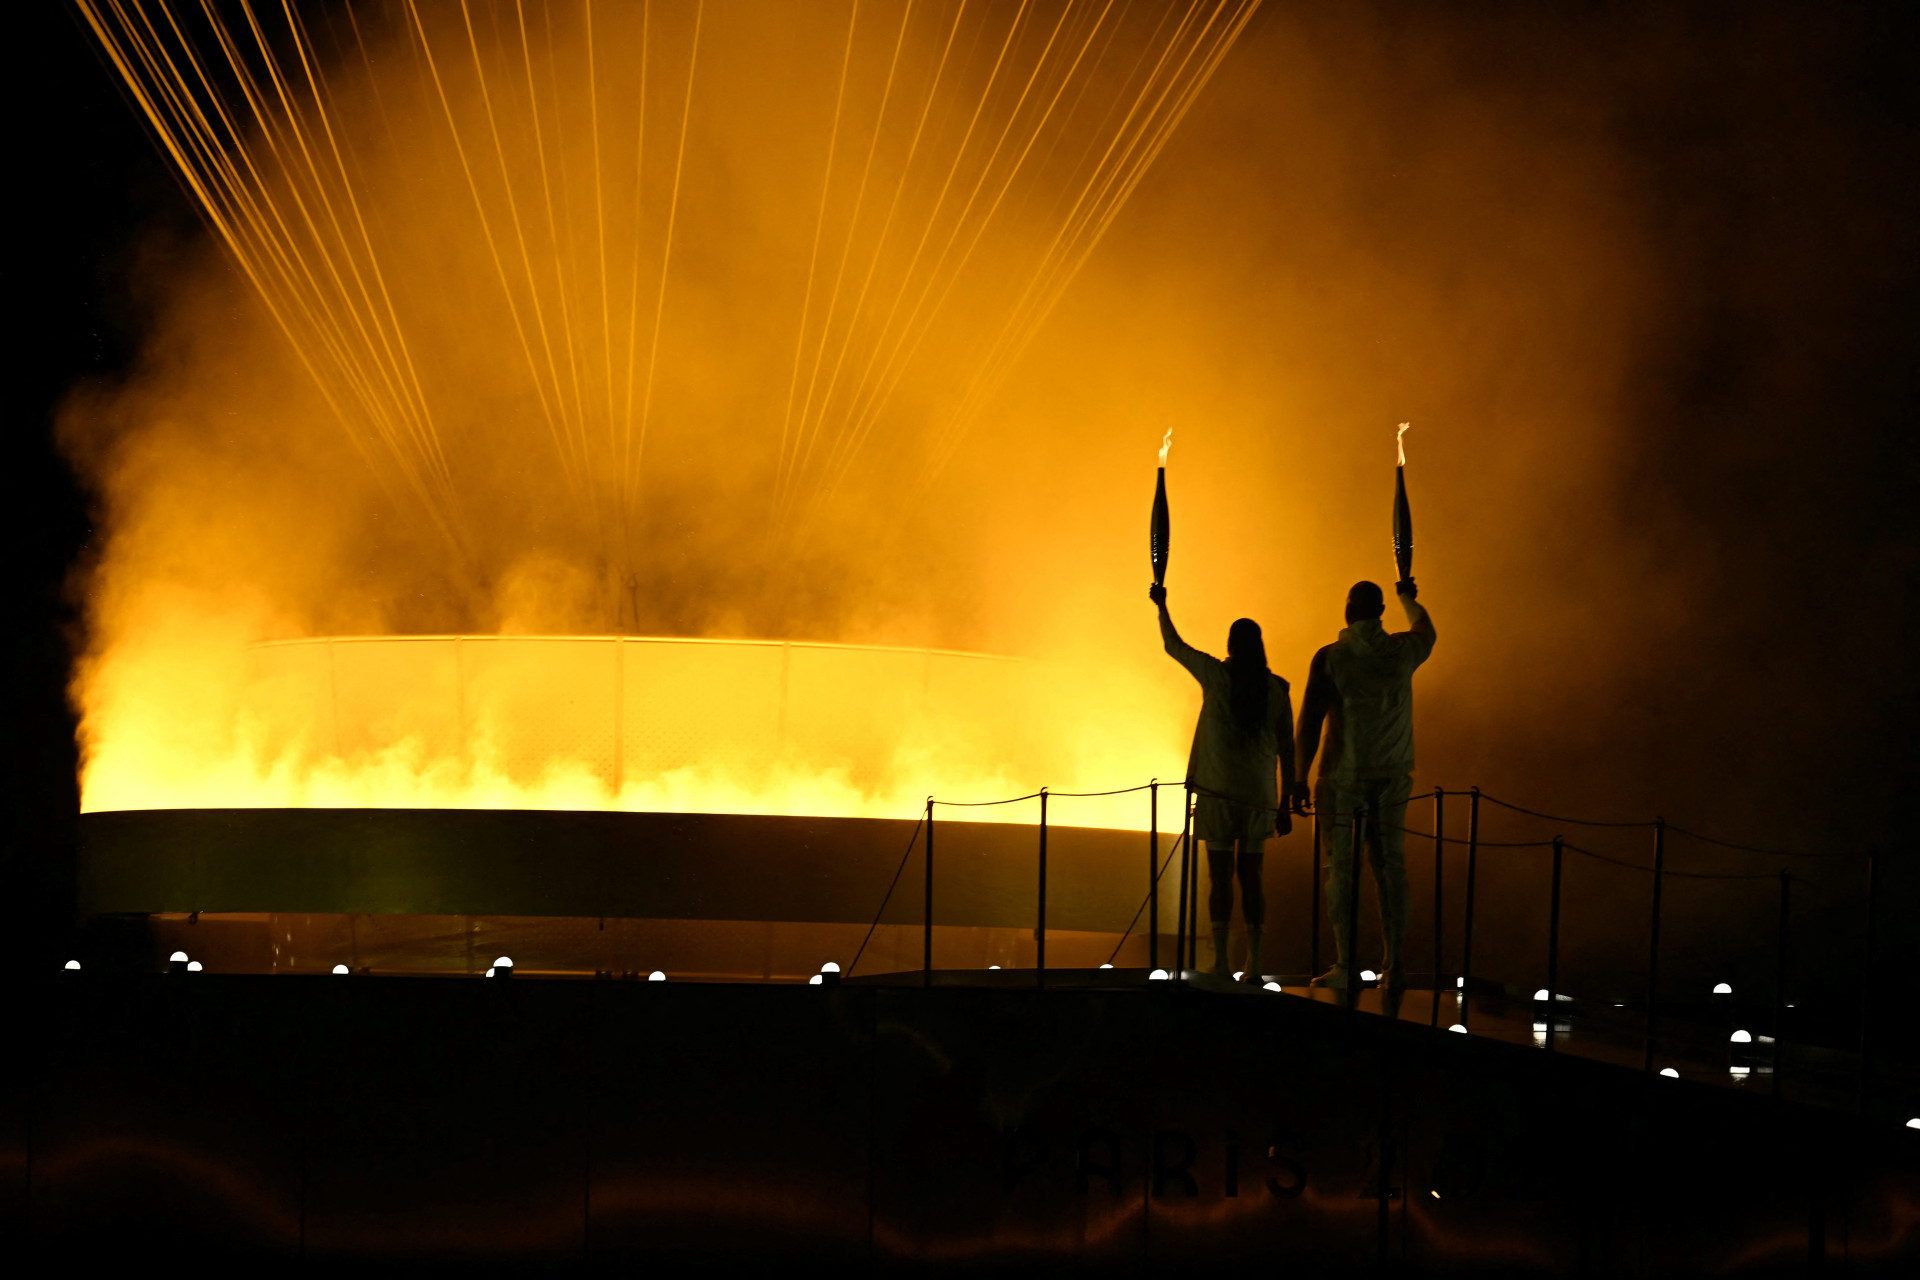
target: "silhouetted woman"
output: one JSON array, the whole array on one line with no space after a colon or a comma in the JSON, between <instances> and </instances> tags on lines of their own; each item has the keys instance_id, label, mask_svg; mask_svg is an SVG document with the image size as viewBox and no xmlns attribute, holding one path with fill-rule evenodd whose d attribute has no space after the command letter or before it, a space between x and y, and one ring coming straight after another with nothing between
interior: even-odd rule
<instances>
[{"instance_id":1,"label":"silhouetted woman","mask_svg":"<svg viewBox=\"0 0 1920 1280\"><path fill-rule=\"evenodd\" d=\"M1165 587L1153 586L1148 593L1157 606L1165 650L1198 680L1204 696L1189 758L1187 781L1197 792L1193 835L1207 844L1214 975L1230 977L1227 949L1235 870L1239 877L1248 936L1247 981L1261 983L1261 948L1264 913L1262 866L1265 841L1291 830L1291 821L1278 799L1293 788L1292 716L1288 683L1269 670L1260 626L1251 619L1241 618L1230 626L1225 662L1195 649L1181 640L1167 610Z\"/></svg>"}]
</instances>

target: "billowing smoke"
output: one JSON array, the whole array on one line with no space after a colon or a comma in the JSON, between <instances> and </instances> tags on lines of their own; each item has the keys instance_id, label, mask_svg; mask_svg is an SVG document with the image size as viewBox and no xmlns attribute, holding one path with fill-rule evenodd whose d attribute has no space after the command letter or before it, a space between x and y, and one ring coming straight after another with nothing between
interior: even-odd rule
<instances>
[{"instance_id":1,"label":"billowing smoke","mask_svg":"<svg viewBox=\"0 0 1920 1280\"><path fill-rule=\"evenodd\" d=\"M1388 581L1395 425L1410 418L1408 482L1421 533L1417 572L1441 642L1419 679L1421 787L1478 785L1551 810L1639 818L1659 811L1748 840L1810 841L1820 823L1772 831L1745 808L1786 753L1752 755L1744 698L1700 699L1702 669L1667 646L1712 643L1700 592L1724 571L1704 518L1675 515L1644 387L1676 295L1626 111L1600 109L1632 60L1566 28L1538 35L1559 70L1489 61L1487 36L1357 11L1264 14L1239 40L1169 9L889 6L838 7L657 4L592 9L557 7L521 23L506 5L308 31L361 219L383 280L320 285L393 322L378 368L336 360L348 319L278 320L215 236L176 273L136 376L75 400L63 429L99 500L106 541L87 574L90 638L78 677L90 805L115 771L246 752L244 653L263 639L355 634L630 634L820 640L994 651L1047 659L1034 777L993 781L1122 786L1178 772L1194 699L1159 649L1144 591L1153 451L1173 426L1171 608L1190 641L1217 649L1235 616L1260 620L1275 669L1298 686L1353 580ZM1170 49L1192 109L1168 97L1129 169L1097 168ZM1483 878L1493 909L1532 915L1542 868L1516 854ZM986 779L927 768L876 791L886 802ZM1637 920L1645 884L1594 876L1579 891ZM1571 945L1631 955L1638 924ZM361 242L360 226L289 237ZM1606 850L1644 863L1647 851L1623 835ZM251 757L248 777L269 777L286 762ZM1682 769L1703 751L1736 767ZM266 181L287 205L301 181Z\"/></svg>"}]
</instances>

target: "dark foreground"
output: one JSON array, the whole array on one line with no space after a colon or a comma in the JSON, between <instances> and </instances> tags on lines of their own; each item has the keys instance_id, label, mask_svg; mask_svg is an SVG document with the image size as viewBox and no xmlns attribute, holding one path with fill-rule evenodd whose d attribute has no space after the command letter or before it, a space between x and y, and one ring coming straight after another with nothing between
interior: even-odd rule
<instances>
[{"instance_id":1,"label":"dark foreground","mask_svg":"<svg viewBox=\"0 0 1920 1280\"><path fill-rule=\"evenodd\" d=\"M1644 1275L1793 1273L1908 1274L1920 1263L1920 1132L1285 998L1247 999L1156 983L1133 989L1011 989L68 974L14 987L17 1038L5 1097L3 1234L48 1261L107 1255L347 1264L748 1267L872 1270L1347 1274L1371 1271Z\"/></svg>"}]
</instances>

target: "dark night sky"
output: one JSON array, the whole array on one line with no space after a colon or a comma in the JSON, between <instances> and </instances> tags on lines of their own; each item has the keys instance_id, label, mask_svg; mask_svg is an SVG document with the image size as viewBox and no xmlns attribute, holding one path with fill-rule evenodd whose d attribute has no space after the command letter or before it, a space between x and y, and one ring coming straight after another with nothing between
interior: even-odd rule
<instances>
[{"instance_id":1,"label":"dark night sky","mask_svg":"<svg viewBox=\"0 0 1920 1280\"><path fill-rule=\"evenodd\" d=\"M1777 785L1755 803L1789 807L1815 791L1849 790L1875 818L1864 826L1914 849L1903 824L1920 766L1920 665L1907 650L1920 616L1917 309L1920 305L1919 25L1911 5L1593 5L1468 4L1443 11L1377 6L1390 56L1420 57L1437 31L1464 67L1479 59L1504 89L1577 77L1636 166L1674 301L1632 394L1646 408L1629 448L1645 499L1633 515L1650 529L1696 539L1709 529L1719 573L1684 636L1691 662L1708 653L1694 706L1660 713L1711 716L1742 705L1775 708ZM128 282L137 246L193 233L194 217L67 6L42 0L15 14L8 81L15 98L12 252L4 259L13 338L6 421L9 733L6 890L40 927L8 931L8 946L58 949L71 908L72 726L61 692L75 615L64 582L90 540L85 500L51 445L52 412L76 380L115 377L136 352L142 319ZM1920 894L1896 865L1889 934ZM1649 641L1648 664L1678 660Z\"/></svg>"}]
</instances>

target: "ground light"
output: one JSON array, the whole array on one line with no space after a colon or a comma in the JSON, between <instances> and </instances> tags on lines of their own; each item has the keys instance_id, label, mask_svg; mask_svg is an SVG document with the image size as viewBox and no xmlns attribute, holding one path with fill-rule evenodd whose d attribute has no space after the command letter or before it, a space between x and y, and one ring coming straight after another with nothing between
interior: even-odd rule
<instances>
[{"instance_id":1,"label":"ground light","mask_svg":"<svg viewBox=\"0 0 1920 1280\"><path fill-rule=\"evenodd\" d=\"M1104 963L1098 967L1103 970L1109 970L1115 967L1110 963Z\"/></svg>"},{"instance_id":2,"label":"ground light","mask_svg":"<svg viewBox=\"0 0 1920 1280\"><path fill-rule=\"evenodd\" d=\"M82 967L80 962L76 959L65 962L64 969L68 971L79 971Z\"/></svg>"},{"instance_id":3,"label":"ground light","mask_svg":"<svg viewBox=\"0 0 1920 1280\"><path fill-rule=\"evenodd\" d=\"M1456 1023L1451 1025L1448 1029L1451 1032L1464 1034L1468 1034L1468 1029L1464 1024Z\"/></svg>"},{"instance_id":4,"label":"ground light","mask_svg":"<svg viewBox=\"0 0 1920 1280\"><path fill-rule=\"evenodd\" d=\"M1238 982L1244 979L1244 971L1235 971L1232 976L1234 981Z\"/></svg>"},{"instance_id":5,"label":"ground light","mask_svg":"<svg viewBox=\"0 0 1920 1280\"><path fill-rule=\"evenodd\" d=\"M1169 974L1165 969L1155 968L1149 975L1149 980L1169 980Z\"/></svg>"},{"instance_id":6,"label":"ground light","mask_svg":"<svg viewBox=\"0 0 1920 1280\"><path fill-rule=\"evenodd\" d=\"M334 975L350 975L350 968L344 963L338 963L332 967L331 972Z\"/></svg>"},{"instance_id":7,"label":"ground light","mask_svg":"<svg viewBox=\"0 0 1920 1280\"><path fill-rule=\"evenodd\" d=\"M486 976L508 978L514 975L513 960L508 956L503 955L497 958L493 964L487 971Z\"/></svg>"},{"instance_id":8,"label":"ground light","mask_svg":"<svg viewBox=\"0 0 1920 1280\"><path fill-rule=\"evenodd\" d=\"M1362 981L1369 982L1377 981L1379 975L1374 971L1370 969L1362 969L1360 976Z\"/></svg>"},{"instance_id":9,"label":"ground light","mask_svg":"<svg viewBox=\"0 0 1920 1280\"><path fill-rule=\"evenodd\" d=\"M186 966L187 973L198 973L203 971L203 966L201 962L197 961L189 961Z\"/></svg>"},{"instance_id":10,"label":"ground light","mask_svg":"<svg viewBox=\"0 0 1920 1280\"><path fill-rule=\"evenodd\" d=\"M667 978L666 974L662 971L654 970L648 976L648 981L653 982L665 982Z\"/></svg>"},{"instance_id":11,"label":"ground light","mask_svg":"<svg viewBox=\"0 0 1920 1280\"><path fill-rule=\"evenodd\" d=\"M1905 1128L1920 1130L1920 1117L1917 1117L1909 1119L1906 1123Z\"/></svg>"},{"instance_id":12,"label":"ground light","mask_svg":"<svg viewBox=\"0 0 1920 1280\"><path fill-rule=\"evenodd\" d=\"M1753 1038L1749 1032L1743 1029L1739 1029L1734 1031L1730 1037L1730 1042L1738 1044L1744 1044L1751 1043Z\"/></svg>"},{"instance_id":13,"label":"ground light","mask_svg":"<svg viewBox=\"0 0 1920 1280\"><path fill-rule=\"evenodd\" d=\"M1712 990L1712 994L1717 995L1732 995L1732 990L1731 985L1724 982L1716 984Z\"/></svg>"},{"instance_id":14,"label":"ground light","mask_svg":"<svg viewBox=\"0 0 1920 1280\"><path fill-rule=\"evenodd\" d=\"M1279 992L1283 990L1281 984L1276 981L1268 981L1263 984L1263 989L1268 991Z\"/></svg>"},{"instance_id":15,"label":"ground light","mask_svg":"<svg viewBox=\"0 0 1920 1280\"><path fill-rule=\"evenodd\" d=\"M1675 1078L1679 1078L1679 1072L1671 1066L1663 1069L1658 1073L1664 1077Z\"/></svg>"}]
</instances>

